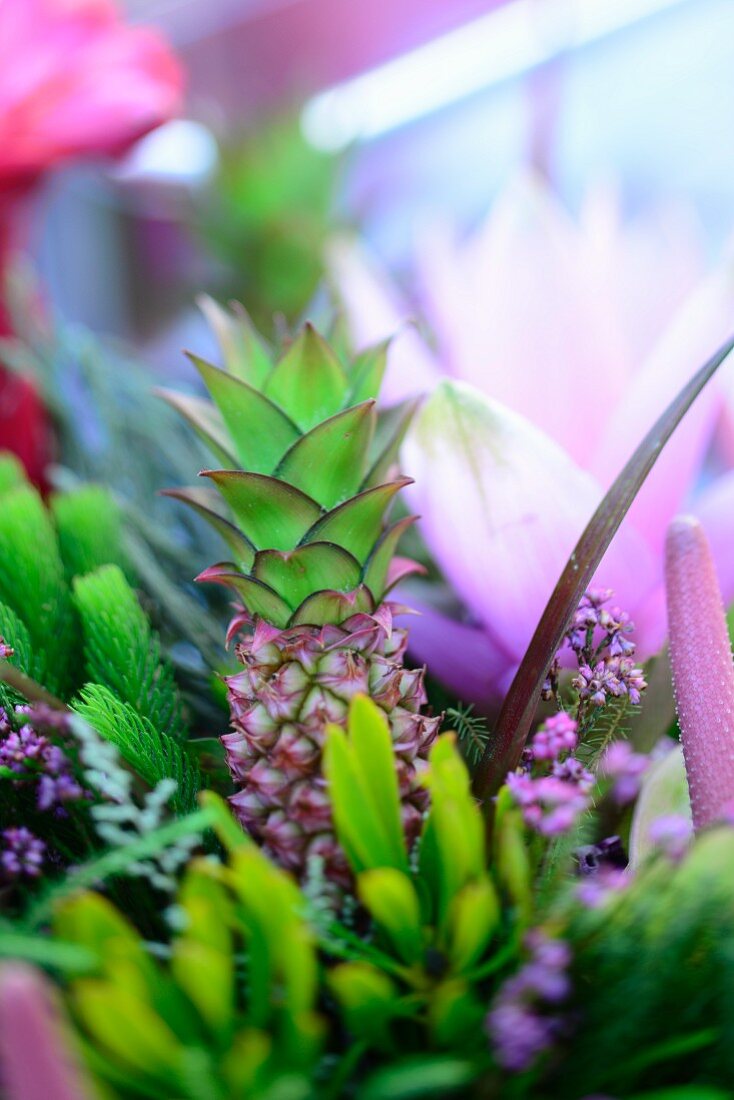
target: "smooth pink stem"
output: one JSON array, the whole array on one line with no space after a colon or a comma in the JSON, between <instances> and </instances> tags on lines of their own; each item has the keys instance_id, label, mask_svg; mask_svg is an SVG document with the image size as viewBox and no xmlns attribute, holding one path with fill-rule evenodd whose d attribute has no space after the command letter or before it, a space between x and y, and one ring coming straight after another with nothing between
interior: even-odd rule
<instances>
[{"instance_id":1,"label":"smooth pink stem","mask_svg":"<svg viewBox=\"0 0 734 1100\"><path fill-rule=\"evenodd\" d=\"M75 1059L65 1045L63 1027L54 1008L53 992L41 974L30 966L18 963L7 963L0 968L0 1073L7 1100L90 1100L92 1093L84 1083Z\"/></svg>"},{"instance_id":2,"label":"smooth pink stem","mask_svg":"<svg viewBox=\"0 0 734 1100\"><path fill-rule=\"evenodd\" d=\"M694 517L680 517L673 522L668 531L666 549L666 581L671 662L675 695L693 816L694 828L700 829L718 820L728 803L734 805L734 667L724 608L710 549L704 530Z\"/></svg>"}]
</instances>

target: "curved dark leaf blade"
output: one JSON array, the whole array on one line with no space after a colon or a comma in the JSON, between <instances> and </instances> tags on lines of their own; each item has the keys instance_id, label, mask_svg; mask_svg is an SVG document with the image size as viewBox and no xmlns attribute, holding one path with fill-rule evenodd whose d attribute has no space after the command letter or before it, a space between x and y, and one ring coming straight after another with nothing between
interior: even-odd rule
<instances>
[{"instance_id":1,"label":"curved dark leaf blade","mask_svg":"<svg viewBox=\"0 0 734 1100\"><path fill-rule=\"evenodd\" d=\"M733 336L700 368L648 432L602 500L575 547L547 604L501 708L494 736L489 741L473 778L476 796L484 800L490 798L502 784L507 773L516 767L529 734L547 672L569 626L574 612L622 521L667 441L700 392L734 348Z\"/></svg>"}]
</instances>

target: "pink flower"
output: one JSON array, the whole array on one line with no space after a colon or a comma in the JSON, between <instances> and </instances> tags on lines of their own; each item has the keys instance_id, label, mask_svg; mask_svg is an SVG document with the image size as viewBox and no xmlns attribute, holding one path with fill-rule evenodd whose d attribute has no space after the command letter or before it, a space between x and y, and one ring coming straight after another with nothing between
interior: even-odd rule
<instances>
[{"instance_id":1,"label":"pink flower","mask_svg":"<svg viewBox=\"0 0 734 1100\"><path fill-rule=\"evenodd\" d=\"M72 158L116 154L177 111L181 102L182 72L172 53L153 30L124 25L112 0L6 0L0 3L0 337L11 331L2 300L7 254L23 244L24 204L31 186L49 169ZM43 487L44 471L53 451L47 414L32 383L0 368L0 450L10 450L21 458L31 479Z\"/></svg>"},{"instance_id":2,"label":"pink flower","mask_svg":"<svg viewBox=\"0 0 734 1100\"><path fill-rule=\"evenodd\" d=\"M0 187L27 183L51 166L73 157L116 153L176 112L181 102L182 76L178 63L159 36L147 28L125 26L112 0L17 0L0 5Z\"/></svg>"},{"instance_id":3,"label":"pink flower","mask_svg":"<svg viewBox=\"0 0 734 1100\"><path fill-rule=\"evenodd\" d=\"M454 594L437 601L435 587L415 588L403 599L424 613L411 622L411 651L463 699L489 705L499 700L508 686L564 564L601 497L652 423L692 374L734 329L734 280L726 267L701 280L697 245L687 220L671 210L656 224L621 228L607 198L595 199L575 223L541 182L527 177L514 182L497 201L484 225L462 245L444 235L425 242L420 257L420 305L435 339L435 354L405 322L412 312L369 258L344 243L333 249L332 266L358 346L398 331L388 372L387 395L395 401L420 392L430 393L402 450L404 471L416 479L410 506L421 516L421 533ZM665 527L695 486L722 409L722 389L713 384L705 390L664 451L599 570L593 585L612 589L633 620L640 660L658 651L665 637L663 566ZM734 525L734 473L697 498L694 506L710 527L716 553L727 554ZM734 598L734 556L730 552L723 582L726 599Z\"/></svg>"}]
</instances>

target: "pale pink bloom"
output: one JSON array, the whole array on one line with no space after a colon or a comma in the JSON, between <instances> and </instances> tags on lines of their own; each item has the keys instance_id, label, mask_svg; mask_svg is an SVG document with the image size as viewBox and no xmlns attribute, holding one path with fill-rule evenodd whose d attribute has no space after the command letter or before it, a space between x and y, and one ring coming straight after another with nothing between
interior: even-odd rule
<instances>
[{"instance_id":1,"label":"pale pink bloom","mask_svg":"<svg viewBox=\"0 0 734 1100\"><path fill-rule=\"evenodd\" d=\"M113 0L5 0L0 5L0 188L26 183L54 164L79 155L114 154L177 111L181 103L182 73L177 61L158 34L148 28L127 26Z\"/></svg>"},{"instance_id":2,"label":"pale pink bloom","mask_svg":"<svg viewBox=\"0 0 734 1100\"><path fill-rule=\"evenodd\" d=\"M602 496L651 425L693 373L734 330L734 281L730 264L703 278L695 232L688 218L674 208L641 225L621 226L609 195L597 194L575 222L543 183L523 175L499 197L486 221L464 243L435 232L419 253L418 303L435 343L431 346L406 320L415 314L370 256L344 241L332 249L332 268L358 347L396 332L386 384L388 401L430 392L403 450L404 471L416 479L411 501L429 549L459 600L438 607L429 588L416 599L424 614L411 622L411 650L463 699L489 704L506 690L568 556ZM593 583L614 589L616 602L634 619L640 659L656 652L664 640L663 550L666 525L684 503L688 508L722 408L722 390L714 383L705 390L673 437L640 494ZM730 482L717 482L696 502L723 550L734 533L734 474ZM734 598L734 568L731 564L724 595Z\"/></svg>"}]
</instances>

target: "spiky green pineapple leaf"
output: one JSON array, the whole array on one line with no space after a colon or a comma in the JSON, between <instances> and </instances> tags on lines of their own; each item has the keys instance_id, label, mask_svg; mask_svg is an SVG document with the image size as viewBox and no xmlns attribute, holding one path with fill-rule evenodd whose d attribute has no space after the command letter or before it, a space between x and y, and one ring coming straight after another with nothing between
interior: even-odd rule
<instances>
[{"instance_id":1,"label":"spiky green pineapple leaf","mask_svg":"<svg viewBox=\"0 0 734 1100\"><path fill-rule=\"evenodd\" d=\"M205 399L160 388L154 392L185 419L205 445L225 468L236 468L237 462L232 450L232 444L219 411L212 403Z\"/></svg>"},{"instance_id":2,"label":"spiky green pineapple leaf","mask_svg":"<svg viewBox=\"0 0 734 1100\"><path fill-rule=\"evenodd\" d=\"M302 431L308 431L323 420L333 415L341 408L347 392L348 384L346 373L332 350L310 325L306 325L283 358L275 365L264 386L265 394L283 408L298 425Z\"/></svg>"},{"instance_id":3,"label":"spiky green pineapple leaf","mask_svg":"<svg viewBox=\"0 0 734 1100\"><path fill-rule=\"evenodd\" d=\"M237 565L244 570L249 570L255 561L255 548L238 528L215 509L218 499L216 495L198 487L163 490L161 494L181 501L191 508L216 530L231 550Z\"/></svg>"},{"instance_id":4,"label":"spiky green pineapple leaf","mask_svg":"<svg viewBox=\"0 0 734 1100\"><path fill-rule=\"evenodd\" d=\"M402 404L382 413L378 425L377 441L378 453L363 481L362 488L367 489L381 484L386 481L398 465L400 448L417 409L419 401L413 401Z\"/></svg>"},{"instance_id":5,"label":"spiky green pineapple leaf","mask_svg":"<svg viewBox=\"0 0 734 1100\"><path fill-rule=\"evenodd\" d=\"M415 517L409 516L396 522L386 529L376 543L366 563L363 574L363 579L376 601L380 601L387 587L391 563L393 562L398 543L404 533L415 521Z\"/></svg>"},{"instance_id":6,"label":"spiky green pineapple leaf","mask_svg":"<svg viewBox=\"0 0 734 1100\"><path fill-rule=\"evenodd\" d=\"M87 677L110 689L123 701L129 704L157 730L176 739L185 738L187 731L182 705L170 662L163 657L159 637L152 628L132 589L118 566L110 564L74 581L74 598L81 619Z\"/></svg>"},{"instance_id":7,"label":"spiky green pineapple leaf","mask_svg":"<svg viewBox=\"0 0 734 1100\"><path fill-rule=\"evenodd\" d=\"M358 613L370 613L375 610L375 604L369 591L362 585L350 593L328 590L316 592L307 598L297 609L290 620L292 625L310 625L319 626L334 622L339 623Z\"/></svg>"},{"instance_id":8,"label":"spiky green pineapple leaf","mask_svg":"<svg viewBox=\"0 0 734 1100\"><path fill-rule=\"evenodd\" d=\"M245 535L257 549L293 550L321 515L321 510L317 502L296 488L274 478L242 471L204 471L204 475L214 481Z\"/></svg>"},{"instance_id":9,"label":"spiky green pineapple leaf","mask_svg":"<svg viewBox=\"0 0 734 1100\"><path fill-rule=\"evenodd\" d=\"M44 662L45 673L44 684L50 691L63 696L73 690L74 666L78 664L78 626L53 524L39 494L29 485L22 485L9 491L3 496L0 529L0 600L13 610L26 626L34 653Z\"/></svg>"},{"instance_id":10,"label":"spiky green pineapple leaf","mask_svg":"<svg viewBox=\"0 0 734 1100\"><path fill-rule=\"evenodd\" d=\"M306 493L325 508L332 508L358 491L365 471L368 450L374 432L376 416L373 401L366 401L323 421L306 434L299 438L282 458L275 471L276 476Z\"/></svg>"},{"instance_id":11,"label":"spiky green pineapple leaf","mask_svg":"<svg viewBox=\"0 0 734 1100\"><path fill-rule=\"evenodd\" d=\"M173 800L179 812L187 812L195 808L200 782L198 766L189 758L180 744L167 734L156 728L148 718L143 716L129 703L118 697L105 684L87 683L71 706L74 712L87 722L106 740L114 744L127 764L151 787L167 777L176 781L178 788Z\"/></svg>"},{"instance_id":12,"label":"spiky green pineapple leaf","mask_svg":"<svg viewBox=\"0 0 734 1100\"><path fill-rule=\"evenodd\" d=\"M303 538L304 544L316 541L329 541L341 546L348 551L362 564L366 561L380 534L386 509L401 488L410 483L410 479L402 478L393 482L364 491L333 509L312 526Z\"/></svg>"},{"instance_id":13,"label":"spiky green pineapple leaf","mask_svg":"<svg viewBox=\"0 0 734 1100\"><path fill-rule=\"evenodd\" d=\"M69 492L54 494L50 501L50 509L56 525L61 556L68 582L75 576L85 574L107 563L115 563L125 571L129 571L123 546L122 518L119 506L113 496L104 487L90 484Z\"/></svg>"},{"instance_id":14,"label":"spiky green pineapple leaf","mask_svg":"<svg viewBox=\"0 0 734 1100\"><path fill-rule=\"evenodd\" d=\"M26 477L24 469L20 461L15 455L10 452L0 451L0 496L11 489L21 486L26 483Z\"/></svg>"},{"instance_id":15,"label":"spiky green pineapple leaf","mask_svg":"<svg viewBox=\"0 0 734 1100\"><path fill-rule=\"evenodd\" d=\"M292 610L286 601L267 585L261 581L238 572L232 563L224 562L210 567L196 578L199 583L216 583L232 589L240 598L251 615L257 615L276 626L283 629L287 624Z\"/></svg>"},{"instance_id":16,"label":"spiky green pineapple leaf","mask_svg":"<svg viewBox=\"0 0 734 1100\"><path fill-rule=\"evenodd\" d=\"M365 349L356 357L351 367L350 374L351 384L346 403L350 406L371 399L377 400L387 363L387 351L392 340L388 339Z\"/></svg>"},{"instance_id":17,"label":"spiky green pineapple leaf","mask_svg":"<svg viewBox=\"0 0 734 1100\"><path fill-rule=\"evenodd\" d=\"M294 610L306 599L314 593L328 588L340 591L349 591L357 586L360 580L360 568L358 563L348 552L333 544L318 542L285 553L269 550L258 553L252 575L269 586Z\"/></svg>"},{"instance_id":18,"label":"spiky green pineapple leaf","mask_svg":"<svg viewBox=\"0 0 734 1100\"><path fill-rule=\"evenodd\" d=\"M198 304L215 334L223 356L226 369L252 386L262 387L272 368L272 358L267 346L255 329L244 307L236 302L231 302L231 313L224 309L213 299L203 294L198 300Z\"/></svg>"},{"instance_id":19,"label":"spiky green pineapple leaf","mask_svg":"<svg viewBox=\"0 0 734 1100\"><path fill-rule=\"evenodd\" d=\"M263 474L271 474L285 453L301 436L300 431L289 417L264 394L239 378L216 367L195 355L189 354L189 358L198 371L217 407L231 439L234 451L243 469Z\"/></svg>"}]
</instances>

